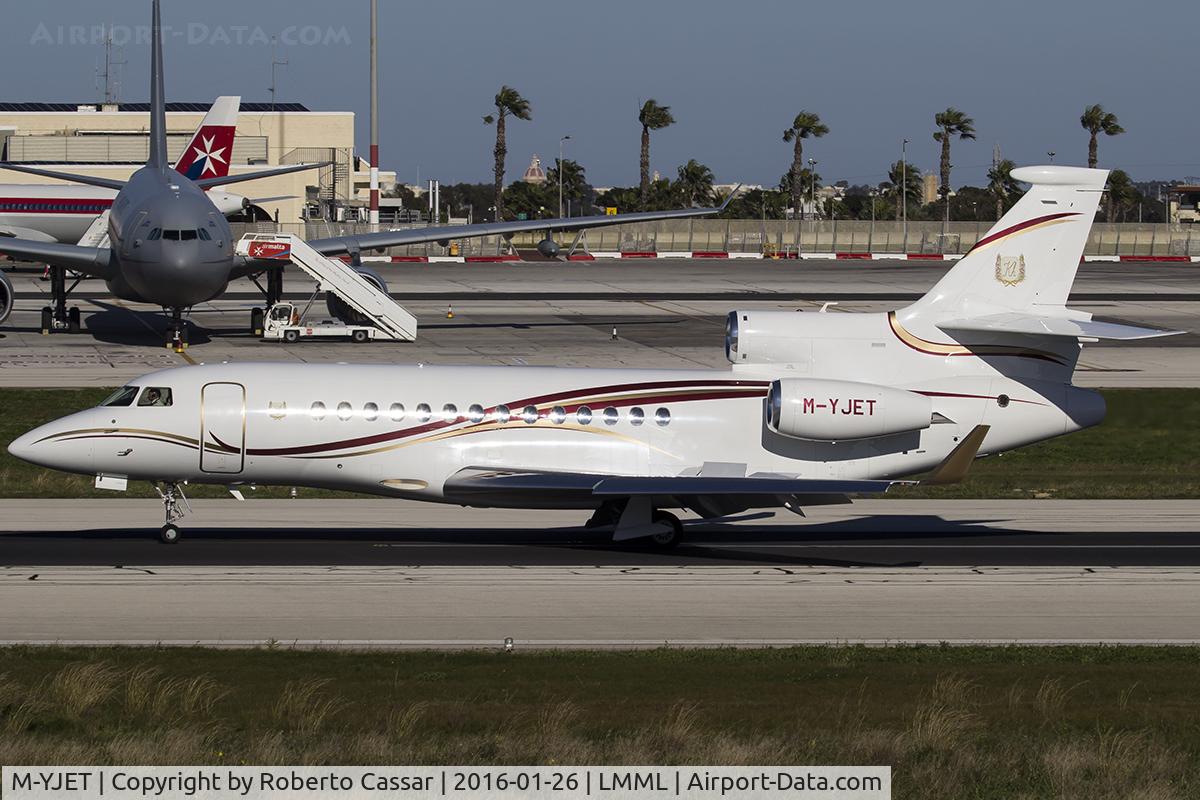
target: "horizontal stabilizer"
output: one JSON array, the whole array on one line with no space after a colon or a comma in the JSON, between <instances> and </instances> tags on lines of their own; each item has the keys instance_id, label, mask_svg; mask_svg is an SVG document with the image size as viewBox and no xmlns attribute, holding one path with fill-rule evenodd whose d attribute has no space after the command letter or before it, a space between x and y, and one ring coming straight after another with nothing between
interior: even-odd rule
<instances>
[{"instance_id":1,"label":"horizontal stabilizer","mask_svg":"<svg viewBox=\"0 0 1200 800\"><path fill-rule=\"evenodd\" d=\"M194 180L197 186L204 189L267 178L330 166L331 162L319 162L285 166L248 173L235 174L231 173L225 176Z\"/></svg>"},{"instance_id":2,"label":"horizontal stabilizer","mask_svg":"<svg viewBox=\"0 0 1200 800\"><path fill-rule=\"evenodd\" d=\"M93 176L76 174L43 169L10 162L0 162L0 168L18 172L104 188L113 189L119 191L125 186L126 182L121 180L107 179Z\"/></svg>"},{"instance_id":3,"label":"horizontal stabilizer","mask_svg":"<svg viewBox=\"0 0 1200 800\"><path fill-rule=\"evenodd\" d=\"M1072 338L1084 338L1127 341L1177 335L1186 331L1154 329L1122 324L1015 312L982 316L969 319L957 319L937 323L937 327L948 332L966 332L1005 333Z\"/></svg>"}]
</instances>

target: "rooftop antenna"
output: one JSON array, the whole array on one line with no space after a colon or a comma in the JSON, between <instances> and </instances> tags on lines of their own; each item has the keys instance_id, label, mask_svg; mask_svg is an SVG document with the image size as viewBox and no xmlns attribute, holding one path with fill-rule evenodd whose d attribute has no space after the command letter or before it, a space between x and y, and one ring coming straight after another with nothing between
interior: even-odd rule
<instances>
[{"instance_id":1,"label":"rooftop antenna","mask_svg":"<svg viewBox=\"0 0 1200 800\"><path fill-rule=\"evenodd\" d=\"M1001 148L999 142L996 142L993 149L992 165L994 169L999 167L999 165L1002 159Z\"/></svg>"},{"instance_id":2,"label":"rooftop antenna","mask_svg":"<svg viewBox=\"0 0 1200 800\"><path fill-rule=\"evenodd\" d=\"M117 68L124 66L127 62L123 58L123 51L114 48L114 30L111 24L106 32L104 44L105 48L104 63L102 70L97 69L97 89L102 81L103 87L103 103L108 106L119 102L120 83Z\"/></svg>"},{"instance_id":3,"label":"rooftop antenna","mask_svg":"<svg viewBox=\"0 0 1200 800\"><path fill-rule=\"evenodd\" d=\"M276 104L277 80L277 67L281 66L285 66L289 64L289 60L286 58L279 60L277 56L277 37L273 36L272 41L271 85L269 90L271 98L270 110L274 113Z\"/></svg>"}]
</instances>

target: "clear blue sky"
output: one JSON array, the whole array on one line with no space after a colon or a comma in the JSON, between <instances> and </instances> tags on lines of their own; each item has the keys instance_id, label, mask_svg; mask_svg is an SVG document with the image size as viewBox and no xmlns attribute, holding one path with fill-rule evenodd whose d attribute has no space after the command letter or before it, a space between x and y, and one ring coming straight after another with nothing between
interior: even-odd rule
<instances>
[{"instance_id":1,"label":"clear blue sky","mask_svg":"<svg viewBox=\"0 0 1200 800\"><path fill-rule=\"evenodd\" d=\"M571 134L567 155L582 162L595 185L627 185L637 182L639 100L651 97L671 106L678 123L653 137L652 166L667 175L689 157L711 165L719 180L774 184L791 160L780 134L798 109L818 111L832 132L806 146L825 180L880 181L907 136L911 161L928 170L938 162L931 117L951 104L975 118L979 141L954 144L954 184L981 183L996 141L1018 163L1043 162L1051 149L1059 163L1085 163L1087 138L1077 121L1084 104L1099 102L1118 114L1128 133L1101 142L1101 165L1125 167L1137 180L1200 174L1200 4L1192 0L1010 0L1004 3L958 0L799 2L784 0L443 0L422 3L380 0L383 163L406 179L489 180L493 131L481 122L500 83L516 86L533 104L534 120L510 124L508 177L519 175L533 151L552 161L560 135ZM175 31L166 53L168 98L198 101L226 93L267 100L272 54L262 37L281 36L280 100L302 102L314 109L358 111L358 144L365 150L368 132L368 2L364 0L208 0L202 4L164 0L164 22ZM38 4L5 2L0 52L4 101L77 101L97 98L94 73L103 51L90 32L73 44L70 25L146 26L150 0L58 0ZM125 49L123 100L147 98L148 46L132 42Z\"/></svg>"}]
</instances>

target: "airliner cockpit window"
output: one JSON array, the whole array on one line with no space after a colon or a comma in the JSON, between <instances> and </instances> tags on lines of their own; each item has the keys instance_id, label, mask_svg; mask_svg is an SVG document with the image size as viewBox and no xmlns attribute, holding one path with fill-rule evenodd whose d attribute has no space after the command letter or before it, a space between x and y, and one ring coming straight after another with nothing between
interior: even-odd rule
<instances>
[{"instance_id":1,"label":"airliner cockpit window","mask_svg":"<svg viewBox=\"0 0 1200 800\"><path fill-rule=\"evenodd\" d=\"M162 234L162 230L159 228L154 228L146 237L148 241L157 241L161 239Z\"/></svg>"},{"instance_id":2,"label":"airliner cockpit window","mask_svg":"<svg viewBox=\"0 0 1200 800\"><path fill-rule=\"evenodd\" d=\"M194 229L189 229L180 231L181 236L181 240L185 241L189 241L196 240L198 237L197 231Z\"/></svg>"},{"instance_id":3,"label":"airliner cockpit window","mask_svg":"<svg viewBox=\"0 0 1200 800\"><path fill-rule=\"evenodd\" d=\"M149 387L144 390L137 403L138 407L167 407L172 405L172 392L170 388L162 387Z\"/></svg>"},{"instance_id":4,"label":"airliner cockpit window","mask_svg":"<svg viewBox=\"0 0 1200 800\"><path fill-rule=\"evenodd\" d=\"M99 405L102 407L126 407L131 405L140 388L137 386L126 386L117 390Z\"/></svg>"},{"instance_id":5,"label":"airliner cockpit window","mask_svg":"<svg viewBox=\"0 0 1200 800\"><path fill-rule=\"evenodd\" d=\"M170 241L178 241L180 237L180 230L163 230L163 239Z\"/></svg>"}]
</instances>

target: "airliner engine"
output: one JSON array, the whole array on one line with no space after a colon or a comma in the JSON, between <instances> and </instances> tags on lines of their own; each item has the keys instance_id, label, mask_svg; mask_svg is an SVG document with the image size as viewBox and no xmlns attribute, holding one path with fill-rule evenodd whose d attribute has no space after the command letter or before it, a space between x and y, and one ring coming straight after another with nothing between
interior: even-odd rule
<instances>
[{"instance_id":1,"label":"airliner engine","mask_svg":"<svg viewBox=\"0 0 1200 800\"><path fill-rule=\"evenodd\" d=\"M328 292L326 298L327 309L331 315L349 325L373 325L372 320L354 310L333 292ZM385 294L389 291L385 279L375 270L363 266L359 266L354 269L365 279Z\"/></svg>"},{"instance_id":2,"label":"airliner engine","mask_svg":"<svg viewBox=\"0 0 1200 800\"><path fill-rule=\"evenodd\" d=\"M12 285L6 274L0 271L0 323L4 322L8 317L12 310L14 298L14 293Z\"/></svg>"},{"instance_id":3,"label":"airliner engine","mask_svg":"<svg viewBox=\"0 0 1200 800\"><path fill-rule=\"evenodd\" d=\"M879 385L846 381L815 379L783 379L774 381L771 385L766 406L766 423L771 430L782 435L812 441L838 441L864 439L925 429L931 425L932 405L930 398L912 392Z\"/></svg>"}]
</instances>

